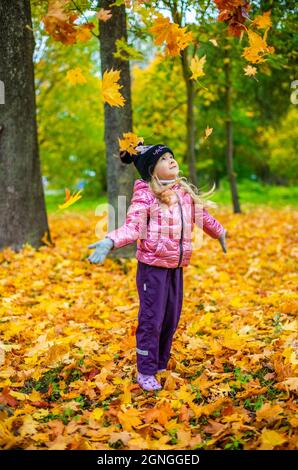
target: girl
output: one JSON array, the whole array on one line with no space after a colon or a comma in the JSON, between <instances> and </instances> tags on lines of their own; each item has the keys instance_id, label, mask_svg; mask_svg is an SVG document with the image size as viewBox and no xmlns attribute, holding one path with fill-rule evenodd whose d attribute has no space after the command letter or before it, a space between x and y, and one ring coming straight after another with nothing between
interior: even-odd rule
<instances>
[{"instance_id":1,"label":"girl","mask_svg":"<svg viewBox=\"0 0 298 470\"><path fill-rule=\"evenodd\" d=\"M189 264L192 251L191 233L195 223L211 237L220 241L223 250L226 254L225 236L226 231L221 224L208 213L205 207L217 207L214 203L202 200L214 191L214 187L208 192L199 195L196 187L179 175L179 167L172 150L164 145L139 145L134 149L138 152L135 156L127 152L120 152L120 158L123 163L133 162L142 178L135 181L133 195L124 225L108 233L103 240L87 247L96 249L88 259L92 263L102 263L110 250L122 247L139 240L136 255L138 261L136 279L140 305L138 316L138 326L136 331L137 375L137 382L145 390L158 390L163 388L154 375L166 369L169 358L174 334L178 325L183 303L183 268Z\"/></svg>"}]
</instances>

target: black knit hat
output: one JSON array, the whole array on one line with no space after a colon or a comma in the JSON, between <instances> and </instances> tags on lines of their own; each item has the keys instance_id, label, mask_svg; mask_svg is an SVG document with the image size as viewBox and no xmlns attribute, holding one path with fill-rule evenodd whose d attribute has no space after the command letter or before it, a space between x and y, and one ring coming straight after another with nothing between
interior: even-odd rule
<instances>
[{"instance_id":1,"label":"black knit hat","mask_svg":"<svg viewBox=\"0 0 298 470\"><path fill-rule=\"evenodd\" d=\"M151 179L152 172L160 157L167 152L171 153L174 157L174 154L170 148L166 146L161 144L153 145L142 145L140 144L133 148L139 152L136 154L131 154L126 151L120 153L120 158L123 163L129 164L133 162L143 180L148 181Z\"/></svg>"}]
</instances>

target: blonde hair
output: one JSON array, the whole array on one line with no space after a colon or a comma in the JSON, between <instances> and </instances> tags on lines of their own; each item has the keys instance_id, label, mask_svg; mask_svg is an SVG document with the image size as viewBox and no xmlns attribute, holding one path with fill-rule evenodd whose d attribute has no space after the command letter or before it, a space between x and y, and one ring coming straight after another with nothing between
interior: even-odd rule
<instances>
[{"instance_id":1,"label":"blonde hair","mask_svg":"<svg viewBox=\"0 0 298 470\"><path fill-rule=\"evenodd\" d=\"M169 205L171 201L171 197L176 191L171 189L175 184L180 184L184 191L190 194L194 202L201 206L203 208L216 208L219 206L213 201L208 200L209 196L215 191L216 186L214 181L212 188L208 191L204 192L198 189L195 185L188 181L186 177L178 176L173 183L167 184L162 184L157 176L158 175L152 175L149 182L149 186L151 190L158 200L162 201L161 202Z\"/></svg>"}]
</instances>

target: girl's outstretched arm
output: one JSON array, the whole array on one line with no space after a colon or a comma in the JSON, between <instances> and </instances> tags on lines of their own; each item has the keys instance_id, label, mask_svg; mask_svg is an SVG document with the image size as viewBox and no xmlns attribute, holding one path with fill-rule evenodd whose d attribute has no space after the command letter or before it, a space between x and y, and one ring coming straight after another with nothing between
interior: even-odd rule
<instances>
[{"instance_id":1,"label":"girl's outstretched arm","mask_svg":"<svg viewBox=\"0 0 298 470\"><path fill-rule=\"evenodd\" d=\"M128 245L140 238L146 238L147 234L147 216L149 212L150 204L146 194L143 189L136 189L133 194L130 205L127 212L125 223L120 227L107 233L106 237L110 238L114 243L112 250L118 248Z\"/></svg>"},{"instance_id":2,"label":"girl's outstretched arm","mask_svg":"<svg viewBox=\"0 0 298 470\"><path fill-rule=\"evenodd\" d=\"M193 222L207 234L211 237L215 239L223 240L223 244L226 232L226 230L221 223L214 218L207 210L206 208L201 208L203 207L198 204L193 203Z\"/></svg>"},{"instance_id":3,"label":"girl's outstretched arm","mask_svg":"<svg viewBox=\"0 0 298 470\"><path fill-rule=\"evenodd\" d=\"M225 229L224 228L220 222L218 221L204 208L203 211L203 229L206 234L215 239L219 239L222 234L223 234Z\"/></svg>"}]
</instances>

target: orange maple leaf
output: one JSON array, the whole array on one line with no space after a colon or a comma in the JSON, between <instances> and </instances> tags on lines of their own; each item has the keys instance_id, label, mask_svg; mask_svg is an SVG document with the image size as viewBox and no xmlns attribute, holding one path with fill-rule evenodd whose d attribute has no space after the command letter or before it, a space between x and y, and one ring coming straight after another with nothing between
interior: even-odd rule
<instances>
[{"instance_id":1,"label":"orange maple leaf","mask_svg":"<svg viewBox=\"0 0 298 470\"><path fill-rule=\"evenodd\" d=\"M249 47L244 48L244 51L242 55L247 61L254 63L260 63L265 61L264 55L273 53L276 48L268 46L266 41L269 28L267 28L264 33L263 37L257 33L249 29L247 33L248 33L249 43Z\"/></svg>"},{"instance_id":2,"label":"orange maple leaf","mask_svg":"<svg viewBox=\"0 0 298 470\"><path fill-rule=\"evenodd\" d=\"M146 412L144 417L145 421L145 422L150 423L154 421L158 421L160 425L165 425L168 421L168 419L175 415L175 414L170 405L167 401L161 404Z\"/></svg>"},{"instance_id":3,"label":"orange maple leaf","mask_svg":"<svg viewBox=\"0 0 298 470\"><path fill-rule=\"evenodd\" d=\"M62 205L58 205L59 209L64 209L68 207L73 204L82 197L80 194L82 191L82 189L72 195L70 195L70 191L67 187L65 190L65 201Z\"/></svg>"},{"instance_id":4,"label":"orange maple leaf","mask_svg":"<svg viewBox=\"0 0 298 470\"><path fill-rule=\"evenodd\" d=\"M155 37L155 44L160 45L166 40L166 54L173 56L179 55L181 51L189 45L193 39L192 31L186 32L186 27L181 28L175 23L171 23L169 19L164 17L159 13L156 20L155 19L154 24L150 29L149 27L149 32L152 32Z\"/></svg>"}]
</instances>

